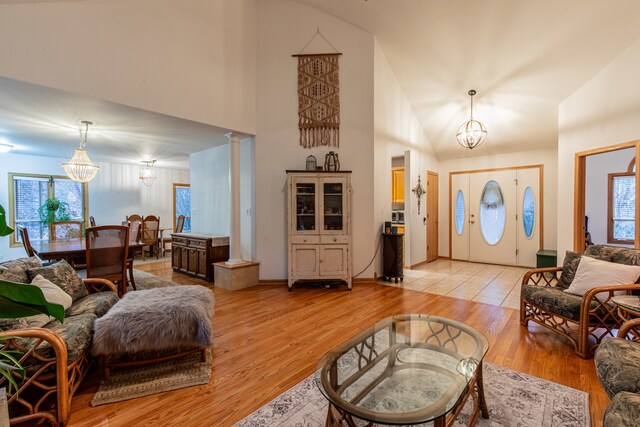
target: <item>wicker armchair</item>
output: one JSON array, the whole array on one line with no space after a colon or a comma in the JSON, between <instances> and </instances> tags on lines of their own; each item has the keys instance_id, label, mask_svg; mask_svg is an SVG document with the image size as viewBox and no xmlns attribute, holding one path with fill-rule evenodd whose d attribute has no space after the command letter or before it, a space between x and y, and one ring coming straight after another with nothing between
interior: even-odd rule
<instances>
[{"instance_id":1,"label":"wicker armchair","mask_svg":"<svg viewBox=\"0 0 640 427\"><path fill-rule=\"evenodd\" d=\"M532 321L569 339L574 347L576 354L584 358L590 358L605 337L615 337L617 329L622 325L623 321L617 314L616 306L611 300L615 291L624 291L628 294L640 291L640 284L632 284L621 286L602 286L591 289L582 296L571 294L563 291L568 286L559 281L562 268L545 268L530 270L524 275L521 286L520 307L520 323L525 327ZM637 264L640 252L632 249L611 247L602 245L593 245L587 251L588 255L624 264Z\"/></svg>"},{"instance_id":2,"label":"wicker armchair","mask_svg":"<svg viewBox=\"0 0 640 427\"><path fill-rule=\"evenodd\" d=\"M19 387L18 394L8 395L8 401L11 424L25 423L34 424L45 421L55 426L62 426L69 420L71 399L90 367L89 351L93 320L96 314L84 312L66 318L63 324L56 322L53 327L14 329L0 332L0 337L13 337L2 342L0 349L7 351L15 350L20 354L19 361L26 371L24 379L16 377ZM84 279L83 281L90 294L106 291L117 293L117 289L112 282L102 279ZM78 343L74 340L81 329L86 333L87 327L89 331L89 338L87 342ZM0 376L0 388L5 387L7 380ZM94 299L93 304L100 300ZM101 307L106 311L108 307Z\"/></svg>"}]
</instances>

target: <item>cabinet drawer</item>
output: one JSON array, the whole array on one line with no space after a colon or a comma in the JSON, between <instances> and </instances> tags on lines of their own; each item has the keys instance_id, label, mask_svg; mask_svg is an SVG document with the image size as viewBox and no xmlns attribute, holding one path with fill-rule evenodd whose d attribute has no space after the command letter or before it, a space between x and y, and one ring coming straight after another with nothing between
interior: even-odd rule
<instances>
[{"instance_id":1,"label":"cabinet drawer","mask_svg":"<svg viewBox=\"0 0 640 427\"><path fill-rule=\"evenodd\" d=\"M207 246L207 240L199 240L189 239L188 244L189 247L198 248L206 248Z\"/></svg>"},{"instance_id":2,"label":"cabinet drawer","mask_svg":"<svg viewBox=\"0 0 640 427\"><path fill-rule=\"evenodd\" d=\"M321 236L321 243L324 244L344 244L348 243L349 236L347 235L325 235Z\"/></svg>"},{"instance_id":3,"label":"cabinet drawer","mask_svg":"<svg viewBox=\"0 0 640 427\"><path fill-rule=\"evenodd\" d=\"M172 245L179 245L186 246L187 244L187 240L186 238L178 237L172 237Z\"/></svg>"},{"instance_id":4,"label":"cabinet drawer","mask_svg":"<svg viewBox=\"0 0 640 427\"><path fill-rule=\"evenodd\" d=\"M294 244L316 244L320 243L320 236L316 235L309 235L305 236L291 236L291 243Z\"/></svg>"}]
</instances>

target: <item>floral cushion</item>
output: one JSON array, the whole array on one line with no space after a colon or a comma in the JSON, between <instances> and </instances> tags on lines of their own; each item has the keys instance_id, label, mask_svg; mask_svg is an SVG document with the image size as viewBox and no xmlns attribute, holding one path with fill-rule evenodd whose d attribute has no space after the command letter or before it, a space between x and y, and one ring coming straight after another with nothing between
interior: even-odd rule
<instances>
[{"instance_id":1,"label":"floral cushion","mask_svg":"<svg viewBox=\"0 0 640 427\"><path fill-rule=\"evenodd\" d=\"M580 318L580 309L583 297L581 296L568 293L557 287L553 287L530 285L524 285L521 289L521 298L526 301L546 312L554 314L579 322ZM607 316L606 310L603 309L601 315L603 318ZM595 308L599 304L594 300L591 306Z\"/></svg>"},{"instance_id":2,"label":"floral cushion","mask_svg":"<svg viewBox=\"0 0 640 427\"><path fill-rule=\"evenodd\" d=\"M97 316L93 314L87 313L74 316L66 317L64 323L56 321L51 322L44 327L61 335L67 345L69 364L83 354L89 347L92 338L93 324ZM47 343L39 348L38 353L45 355L48 357L53 357L53 350Z\"/></svg>"},{"instance_id":3,"label":"floral cushion","mask_svg":"<svg viewBox=\"0 0 640 427\"><path fill-rule=\"evenodd\" d=\"M616 395L607 409L604 416L603 425L609 427L633 427L638 426L638 421L640 418L640 394L625 392L621 392Z\"/></svg>"},{"instance_id":4,"label":"floral cushion","mask_svg":"<svg viewBox=\"0 0 640 427\"><path fill-rule=\"evenodd\" d=\"M581 256L581 254L571 251L566 251L565 257L563 262L562 271L558 282L556 286L561 289L566 289L569 287L573 280L579 264Z\"/></svg>"},{"instance_id":5,"label":"floral cushion","mask_svg":"<svg viewBox=\"0 0 640 427\"><path fill-rule=\"evenodd\" d=\"M6 319L2 318L0 321L0 331L4 331L18 329L28 328L29 326L28 322L26 318Z\"/></svg>"},{"instance_id":6,"label":"floral cushion","mask_svg":"<svg viewBox=\"0 0 640 427\"><path fill-rule=\"evenodd\" d=\"M74 269L64 260L46 267L32 268L28 268L27 272L31 280L38 275L42 275L46 279L61 287L65 292L71 296L74 302L87 296L88 292L82 280Z\"/></svg>"},{"instance_id":7,"label":"floral cushion","mask_svg":"<svg viewBox=\"0 0 640 427\"><path fill-rule=\"evenodd\" d=\"M37 257L31 257L29 258L21 258L0 263L0 280L9 281L19 283L30 283L31 281L27 273L27 268L37 268L43 266Z\"/></svg>"},{"instance_id":8,"label":"floral cushion","mask_svg":"<svg viewBox=\"0 0 640 427\"><path fill-rule=\"evenodd\" d=\"M102 292L91 294L74 302L70 308L66 310L66 316L75 316L81 314L89 313L94 314L98 317L103 316L119 299L117 295L113 292L107 292Z\"/></svg>"},{"instance_id":9,"label":"floral cushion","mask_svg":"<svg viewBox=\"0 0 640 427\"><path fill-rule=\"evenodd\" d=\"M589 245L584 253L595 258L610 261L616 263L630 265L640 265L640 250L629 248L604 245Z\"/></svg>"},{"instance_id":10,"label":"floral cushion","mask_svg":"<svg viewBox=\"0 0 640 427\"><path fill-rule=\"evenodd\" d=\"M640 364L640 344L620 338L611 338L604 339L598 348L594 356L596 370L600 381L608 395L612 398L618 393L622 391L626 391L636 393L640 392L640 369L637 368Z\"/></svg>"}]
</instances>

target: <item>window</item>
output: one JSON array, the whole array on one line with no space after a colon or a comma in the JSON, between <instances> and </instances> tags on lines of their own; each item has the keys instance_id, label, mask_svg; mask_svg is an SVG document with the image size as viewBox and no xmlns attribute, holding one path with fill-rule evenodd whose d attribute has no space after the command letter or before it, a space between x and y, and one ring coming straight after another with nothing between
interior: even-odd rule
<instances>
[{"instance_id":1,"label":"window","mask_svg":"<svg viewBox=\"0 0 640 427\"><path fill-rule=\"evenodd\" d=\"M522 218L525 235L529 239L532 237L534 229L535 215L535 203L531 187L526 187L523 197L522 214Z\"/></svg>"},{"instance_id":2,"label":"window","mask_svg":"<svg viewBox=\"0 0 640 427\"><path fill-rule=\"evenodd\" d=\"M464 228L465 207L464 198L462 191L463 190L459 190L457 194L456 201L456 219L455 217L456 225L456 231L458 235L462 235Z\"/></svg>"},{"instance_id":3,"label":"window","mask_svg":"<svg viewBox=\"0 0 640 427\"><path fill-rule=\"evenodd\" d=\"M609 184L608 205L608 243L634 244L635 238L635 175L628 173L613 173L608 175Z\"/></svg>"},{"instance_id":4,"label":"window","mask_svg":"<svg viewBox=\"0 0 640 427\"><path fill-rule=\"evenodd\" d=\"M9 191L10 201L10 222L14 228L21 225L27 228L31 240L47 240L49 236L48 222L41 217L40 210L48 198L55 198L62 202L63 209L56 212L55 220L74 220L85 221L88 204L87 185L73 181L68 178L60 176L28 175L9 173L9 179L10 187ZM19 232L11 234L11 245L20 244Z\"/></svg>"},{"instance_id":5,"label":"window","mask_svg":"<svg viewBox=\"0 0 640 427\"><path fill-rule=\"evenodd\" d=\"M173 227L175 232L178 216L183 215L185 216L184 226L182 231L185 232L191 231L190 202L190 184L180 184L174 183L173 186L174 206Z\"/></svg>"},{"instance_id":6,"label":"window","mask_svg":"<svg viewBox=\"0 0 640 427\"><path fill-rule=\"evenodd\" d=\"M505 213L505 208L503 194L498 183L492 180L487 183L483 190L480 202L480 224L482 234L486 242L490 245L494 245L499 242L503 234L506 220Z\"/></svg>"}]
</instances>

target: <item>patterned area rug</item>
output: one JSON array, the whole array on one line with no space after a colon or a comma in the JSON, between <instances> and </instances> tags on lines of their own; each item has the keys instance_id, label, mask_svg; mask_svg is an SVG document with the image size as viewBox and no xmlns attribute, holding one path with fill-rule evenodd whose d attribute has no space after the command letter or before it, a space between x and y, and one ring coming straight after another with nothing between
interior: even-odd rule
<instances>
[{"instance_id":1,"label":"patterned area rug","mask_svg":"<svg viewBox=\"0 0 640 427\"><path fill-rule=\"evenodd\" d=\"M134 277L136 285L136 290L143 290L155 288L175 286L177 285L176 283L163 279L155 275L142 271L134 269ZM132 290L131 286L129 285L128 289Z\"/></svg>"},{"instance_id":2,"label":"patterned area rug","mask_svg":"<svg viewBox=\"0 0 640 427\"><path fill-rule=\"evenodd\" d=\"M207 351L207 359L204 363L200 361L200 353L191 354L185 357L151 365L133 368L112 369L109 381L102 383L90 403L92 407L116 402L198 385L208 384L211 377L211 352Z\"/></svg>"},{"instance_id":3,"label":"patterned area rug","mask_svg":"<svg viewBox=\"0 0 640 427\"><path fill-rule=\"evenodd\" d=\"M489 364L485 362L483 370L486 399L491 417L487 420L479 417L476 426L533 427L543 426L586 427L590 426L590 419L588 397L586 393L502 367ZM326 417L327 401L318 389L312 375L235 425L235 427L277 426L282 427L309 427L324 426ZM467 425L470 414L470 408L468 403L454 425L458 426ZM429 423L421 426L433 425Z\"/></svg>"}]
</instances>

